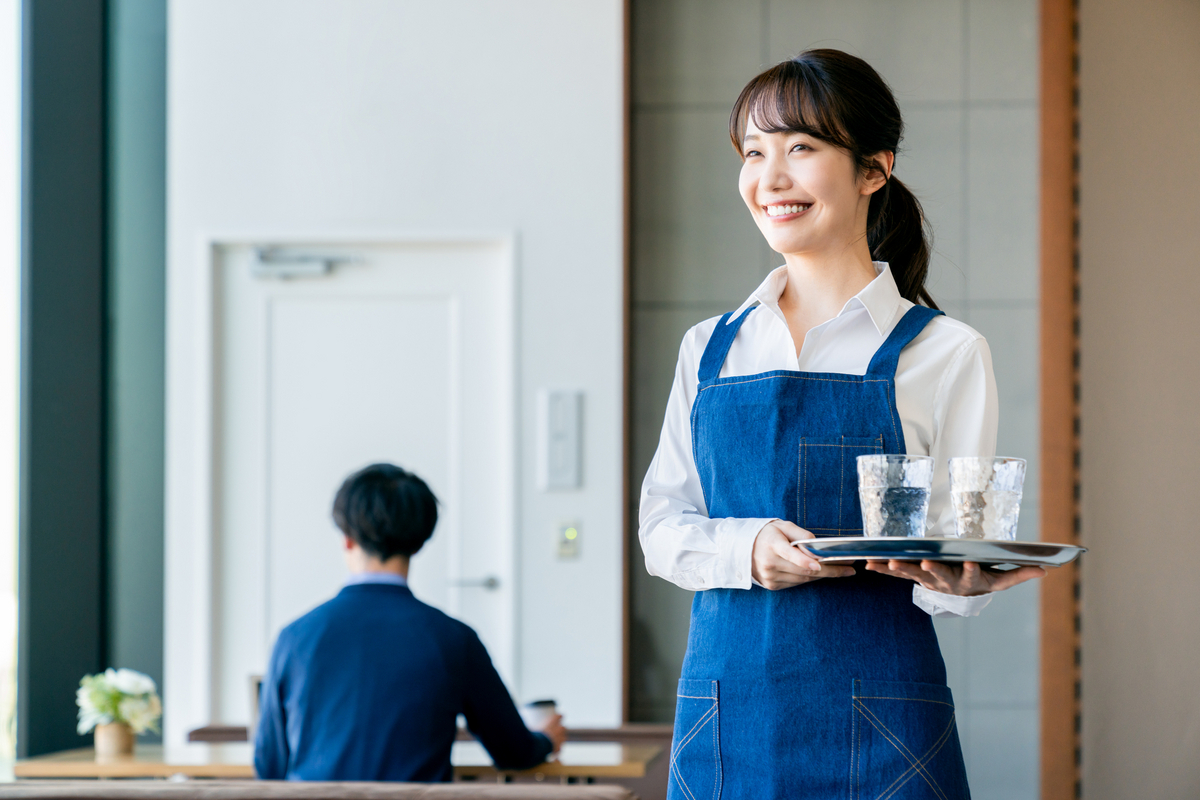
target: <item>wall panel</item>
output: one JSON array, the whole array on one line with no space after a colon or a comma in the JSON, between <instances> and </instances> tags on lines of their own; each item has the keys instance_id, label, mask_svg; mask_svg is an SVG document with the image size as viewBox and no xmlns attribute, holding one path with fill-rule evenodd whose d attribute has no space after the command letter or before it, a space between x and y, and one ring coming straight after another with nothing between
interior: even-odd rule
<instances>
[{"instance_id":1,"label":"wall panel","mask_svg":"<svg viewBox=\"0 0 1200 800\"><path fill-rule=\"evenodd\" d=\"M1200 659L1200 629L1195 620L1200 591L1192 566L1200 556L1200 495L1192 487L1200 425L1194 402L1200 390L1200 330L1194 322L1200 296L1195 260L1200 248L1200 228L1195 224L1196 188L1200 183L1200 152L1195 143L1200 124L1200 4L1178 0L1153 0L1132 5L1111 0L1083 0L1080 7L1080 278L1082 539L1089 550L1082 563L1082 779L1085 798L1200 797L1200 696L1193 679Z\"/></svg>"}]
</instances>

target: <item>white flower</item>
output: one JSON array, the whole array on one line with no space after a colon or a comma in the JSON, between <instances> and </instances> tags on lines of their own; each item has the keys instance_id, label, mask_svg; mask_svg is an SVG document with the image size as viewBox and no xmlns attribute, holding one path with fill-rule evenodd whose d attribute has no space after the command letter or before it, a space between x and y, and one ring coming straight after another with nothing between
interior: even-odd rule
<instances>
[{"instance_id":1,"label":"white flower","mask_svg":"<svg viewBox=\"0 0 1200 800\"><path fill-rule=\"evenodd\" d=\"M84 676L77 691L77 704L79 708L78 733L85 734L97 725L118 722L128 723L135 733L141 733L149 729L157 730L157 721L161 715L161 703L155 691L155 682L144 674L128 669L115 670L110 668L105 673Z\"/></svg>"},{"instance_id":2,"label":"white flower","mask_svg":"<svg viewBox=\"0 0 1200 800\"><path fill-rule=\"evenodd\" d=\"M82 711L89 712L94 711L94 706L91 699L91 691L85 686L81 686L77 690L77 704Z\"/></svg>"},{"instance_id":3,"label":"white flower","mask_svg":"<svg viewBox=\"0 0 1200 800\"><path fill-rule=\"evenodd\" d=\"M142 695L155 692L156 686L152 678L142 673L127 668L117 669L108 668L104 675L110 686L123 694L130 695Z\"/></svg>"},{"instance_id":4,"label":"white flower","mask_svg":"<svg viewBox=\"0 0 1200 800\"><path fill-rule=\"evenodd\" d=\"M117 718L127 722L135 733L141 733L148 729L154 728L161 713L161 704L156 694L144 694L136 697L125 697L120 700L117 711Z\"/></svg>"},{"instance_id":5,"label":"white flower","mask_svg":"<svg viewBox=\"0 0 1200 800\"><path fill-rule=\"evenodd\" d=\"M84 677L77 692L77 703L79 707L79 719L77 729L80 735L85 734L98 724L107 724L113 722L112 712L116 711L110 700L110 691L106 685L102 675Z\"/></svg>"}]
</instances>

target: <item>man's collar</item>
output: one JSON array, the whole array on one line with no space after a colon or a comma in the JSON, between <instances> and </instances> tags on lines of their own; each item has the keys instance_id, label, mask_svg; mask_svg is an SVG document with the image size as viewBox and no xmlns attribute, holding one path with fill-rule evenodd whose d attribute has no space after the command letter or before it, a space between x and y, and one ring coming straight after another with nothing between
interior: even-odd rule
<instances>
[{"instance_id":1,"label":"man's collar","mask_svg":"<svg viewBox=\"0 0 1200 800\"><path fill-rule=\"evenodd\" d=\"M846 303L837 316L840 316L857 307L864 307L881 336L890 328L896 316L902 299L887 262L872 262L877 271L877 277ZM730 321L738 317L747 309L755 305L763 305L786 323L778 304L787 282L787 270L786 265L773 270L747 299L730 317Z\"/></svg>"},{"instance_id":2,"label":"man's collar","mask_svg":"<svg viewBox=\"0 0 1200 800\"><path fill-rule=\"evenodd\" d=\"M393 572L379 571L376 572L366 571L362 572L351 573L345 581L345 585L377 584L381 584L401 586L407 586L407 581L405 577Z\"/></svg>"}]
</instances>

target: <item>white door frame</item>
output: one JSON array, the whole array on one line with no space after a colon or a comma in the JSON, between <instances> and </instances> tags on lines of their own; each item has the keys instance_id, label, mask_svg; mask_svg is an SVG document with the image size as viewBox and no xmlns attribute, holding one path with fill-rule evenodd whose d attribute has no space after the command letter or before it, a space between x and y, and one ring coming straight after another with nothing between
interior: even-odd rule
<instances>
[{"instance_id":1,"label":"white door frame","mask_svg":"<svg viewBox=\"0 0 1200 800\"><path fill-rule=\"evenodd\" d=\"M188 730L210 724L234 724L250 720L217 720L213 682L215 675L214 515L216 394L214 352L217 307L214 289L218 249L231 245L269 245L275 243L348 246L359 245L490 245L502 247L513 312L508 330L496 333L510 338L512 358L503 374L508 375L506 418L512 421L503 441L511 464L505 488L511 498L512 564L514 586L520 586L518 471L520 467L518 346L519 294L517 261L518 241L516 232L380 233L302 231L237 231L224 235L213 233L198 236L191 263L169 265L167 295L167 364L165 496L163 732L165 746L184 745ZM519 591L512 591L510 612L513 628L513 676L520 676L520 640Z\"/></svg>"}]
</instances>

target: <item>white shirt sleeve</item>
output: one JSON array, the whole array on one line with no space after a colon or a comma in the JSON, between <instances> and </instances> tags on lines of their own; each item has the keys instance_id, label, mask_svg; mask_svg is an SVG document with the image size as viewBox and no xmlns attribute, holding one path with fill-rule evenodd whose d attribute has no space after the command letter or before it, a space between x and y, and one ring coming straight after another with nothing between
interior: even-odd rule
<instances>
[{"instance_id":1,"label":"white shirt sleeve","mask_svg":"<svg viewBox=\"0 0 1200 800\"><path fill-rule=\"evenodd\" d=\"M929 510L929 536L954 536L954 517L949 495L948 458L956 456L977 456L989 458L995 455L998 420L998 400L989 349L984 339L977 338L962 345L951 359L935 393L933 418L935 434L929 453L935 460L935 471ZM991 600L992 594L969 597L953 596L932 591L916 584L913 593L913 602L932 616L976 616Z\"/></svg>"},{"instance_id":2,"label":"white shirt sleeve","mask_svg":"<svg viewBox=\"0 0 1200 800\"><path fill-rule=\"evenodd\" d=\"M693 327L684 338L669 399L659 445L643 483L639 517L639 536L649 573L689 590L720 588L751 588L751 550L757 534L771 519L709 518L692 452L690 416L697 384L697 329Z\"/></svg>"}]
</instances>

